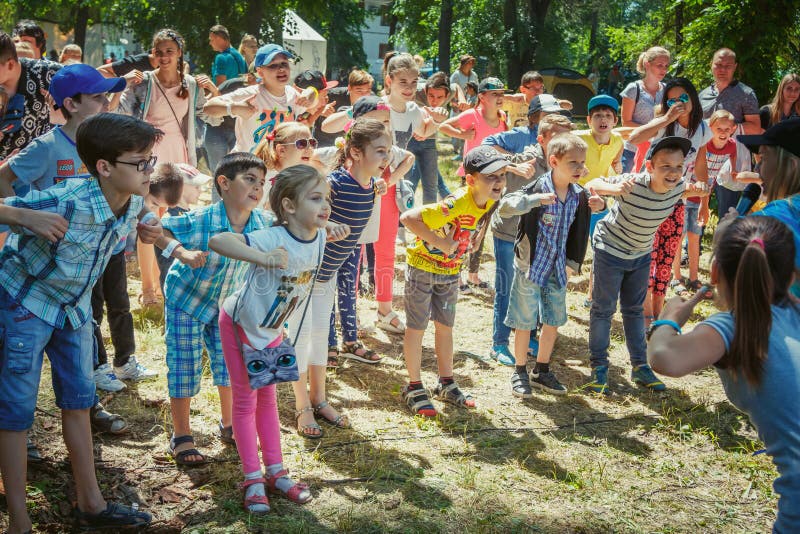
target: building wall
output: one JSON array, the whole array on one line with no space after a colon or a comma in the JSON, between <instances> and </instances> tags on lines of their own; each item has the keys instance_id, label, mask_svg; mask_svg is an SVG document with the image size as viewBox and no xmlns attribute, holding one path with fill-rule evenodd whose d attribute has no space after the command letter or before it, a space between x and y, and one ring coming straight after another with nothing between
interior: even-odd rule
<instances>
[{"instance_id":1,"label":"building wall","mask_svg":"<svg viewBox=\"0 0 800 534\"><path fill-rule=\"evenodd\" d=\"M369 67L369 71L378 81L380 78L383 53L388 50L389 32L388 10L391 4L391 0L366 0L363 5L367 11L366 23L367 27L362 30L363 47L366 55Z\"/></svg>"}]
</instances>

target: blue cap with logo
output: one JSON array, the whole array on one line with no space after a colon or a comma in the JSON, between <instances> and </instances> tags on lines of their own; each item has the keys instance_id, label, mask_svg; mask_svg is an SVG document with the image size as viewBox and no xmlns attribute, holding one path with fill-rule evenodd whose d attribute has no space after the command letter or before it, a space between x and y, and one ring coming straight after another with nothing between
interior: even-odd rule
<instances>
[{"instance_id":1,"label":"blue cap with logo","mask_svg":"<svg viewBox=\"0 0 800 534\"><path fill-rule=\"evenodd\" d=\"M614 110L615 113L618 113L619 109L619 103L617 99L609 95L602 94L592 97L587 104L587 112L591 112L592 109L599 106L606 106Z\"/></svg>"},{"instance_id":2,"label":"blue cap with logo","mask_svg":"<svg viewBox=\"0 0 800 534\"><path fill-rule=\"evenodd\" d=\"M257 50L254 62L254 66L257 67L263 66L268 64L273 60L276 55L283 54L289 59L293 59L294 55L290 52L281 46L276 44L266 44Z\"/></svg>"},{"instance_id":3,"label":"blue cap with logo","mask_svg":"<svg viewBox=\"0 0 800 534\"><path fill-rule=\"evenodd\" d=\"M123 78L106 78L92 66L84 64L73 64L62 67L54 74L50 82L49 91L57 108L61 107L65 98L71 97L80 94L114 93L124 91L127 81Z\"/></svg>"}]
</instances>

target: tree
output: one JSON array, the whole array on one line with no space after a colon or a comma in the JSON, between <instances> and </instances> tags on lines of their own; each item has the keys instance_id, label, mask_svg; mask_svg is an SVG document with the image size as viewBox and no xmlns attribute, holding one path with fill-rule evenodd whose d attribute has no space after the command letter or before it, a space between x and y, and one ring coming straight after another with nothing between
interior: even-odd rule
<instances>
[{"instance_id":1,"label":"tree","mask_svg":"<svg viewBox=\"0 0 800 534\"><path fill-rule=\"evenodd\" d=\"M296 13L318 31L327 41L327 61L328 69L346 69L354 66L363 68L367 62L364 50L361 30L365 27L366 10L357 3L350 0L333 0L325 2L316 2L297 2Z\"/></svg>"}]
</instances>

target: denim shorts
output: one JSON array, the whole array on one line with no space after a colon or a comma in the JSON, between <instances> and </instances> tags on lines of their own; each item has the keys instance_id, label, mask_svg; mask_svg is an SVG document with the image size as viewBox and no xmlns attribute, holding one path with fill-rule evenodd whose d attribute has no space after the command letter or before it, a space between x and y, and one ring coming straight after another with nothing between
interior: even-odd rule
<instances>
[{"instance_id":1,"label":"denim shorts","mask_svg":"<svg viewBox=\"0 0 800 534\"><path fill-rule=\"evenodd\" d=\"M703 227L697 222L700 205L690 202L685 202L684 234L688 233L692 233L696 235L702 235L703 231Z\"/></svg>"},{"instance_id":2,"label":"denim shorts","mask_svg":"<svg viewBox=\"0 0 800 534\"><path fill-rule=\"evenodd\" d=\"M43 361L43 353L47 353L51 366L52 382L57 406L63 410L89 409L95 402L95 385L93 379L93 365L96 349L92 320L88 321L77 329L55 328L44 322L29 311L4 290L0 288L0 372L0 430L21 431L29 429L33 422Z\"/></svg>"},{"instance_id":3,"label":"denim shorts","mask_svg":"<svg viewBox=\"0 0 800 534\"><path fill-rule=\"evenodd\" d=\"M404 293L404 304L407 327L416 330L426 330L429 319L449 327L454 326L455 314L455 309L458 298L459 275L435 274L410 266L407 272Z\"/></svg>"},{"instance_id":4,"label":"denim shorts","mask_svg":"<svg viewBox=\"0 0 800 534\"><path fill-rule=\"evenodd\" d=\"M531 330L536 330L539 317L543 324L556 327L564 325L567 321L566 300L566 287L558 288L556 275L551 275L546 286L542 287L530 281L525 273L515 269L514 276L510 293L508 310L505 320L505 325L512 329Z\"/></svg>"}]
</instances>

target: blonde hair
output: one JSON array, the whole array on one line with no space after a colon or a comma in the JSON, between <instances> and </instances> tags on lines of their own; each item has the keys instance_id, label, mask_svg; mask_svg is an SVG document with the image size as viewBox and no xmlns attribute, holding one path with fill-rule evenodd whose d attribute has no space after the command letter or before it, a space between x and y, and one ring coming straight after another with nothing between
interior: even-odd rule
<instances>
[{"instance_id":1,"label":"blonde hair","mask_svg":"<svg viewBox=\"0 0 800 534\"><path fill-rule=\"evenodd\" d=\"M736 53L729 48L725 47L717 50L714 54L712 58L712 62L718 59L726 57L731 57L736 62Z\"/></svg>"},{"instance_id":2,"label":"blonde hair","mask_svg":"<svg viewBox=\"0 0 800 534\"><path fill-rule=\"evenodd\" d=\"M245 60L249 68L249 64L252 63L255 56L255 53L252 54L253 57L248 61L248 55L251 55L246 52L248 46L253 46L257 49L259 45L256 37L250 34L244 34L240 43L238 50Z\"/></svg>"},{"instance_id":3,"label":"blonde hair","mask_svg":"<svg viewBox=\"0 0 800 534\"><path fill-rule=\"evenodd\" d=\"M283 198L288 198L296 205L299 203L300 195L304 192L322 182L326 182L326 178L317 170L313 167L303 164L298 164L282 170L274 177L274 181L269 193L269 204L271 211L276 215L276 222L278 225L286 223L286 215L282 203Z\"/></svg>"},{"instance_id":4,"label":"blonde hair","mask_svg":"<svg viewBox=\"0 0 800 534\"><path fill-rule=\"evenodd\" d=\"M570 130L576 130L576 125L563 115L555 113L557 114L549 114L542 118L538 127L538 133L544 136L546 134L558 127L566 128Z\"/></svg>"},{"instance_id":5,"label":"blonde hair","mask_svg":"<svg viewBox=\"0 0 800 534\"><path fill-rule=\"evenodd\" d=\"M669 51L663 47L659 46L654 46L640 54L636 65L636 69L641 75L645 75L646 71L645 67L645 63L650 63L659 57L665 57L669 60L671 56Z\"/></svg>"},{"instance_id":6,"label":"blonde hair","mask_svg":"<svg viewBox=\"0 0 800 534\"><path fill-rule=\"evenodd\" d=\"M548 156L554 156L559 159L566 155L569 152L573 150L578 150L587 151L588 147L587 143L577 136L571 133L563 133L555 136L549 143L547 147Z\"/></svg>"},{"instance_id":7,"label":"blonde hair","mask_svg":"<svg viewBox=\"0 0 800 534\"><path fill-rule=\"evenodd\" d=\"M800 193L800 157L797 156L779 146L771 146L770 148L775 151L776 163L776 170L774 175L766 178L764 188L764 192L768 201L778 200Z\"/></svg>"},{"instance_id":8,"label":"blonde hair","mask_svg":"<svg viewBox=\"0 0 800 534\"><path fill-rule=\"evenodd\" d=\"M714 112L709 118L709 126L713 126L717 121L722 120L726 120L735 123L735 118L733 114L728 111L723 109L719 109Z\"/></svg>"},{"instance_id":9,"label":"blonde hair","mask_svg":"<svg viewBox=\"0 0 800 534\"><path fill-rule=\"evenodd\" d=\"M348 86L373 85L374 78L367 72L359 69L355 69L351 71L348 77Z\"/></svg>"},{"instance_id":10,"label":"blonde hair","mask_svg":"<svg viewBox=\"0 0 800 534\"><path fill-rule=\"evenodd\" d=\"M784 101L783 96L783 92L787 84L794 82L800 84L800 75L793 73L789 73L782 78L775 95L769 105L770 115L770 124L776 124L781 120L782 116ZM793 107L795 112L800 116L800 98L798 98Z\"/></svg>"},{"instance_id":11,"label":"blonde hair","mask_svg":"<svg viewBox=\"0 0 800 534\"><path fill-rule=\"evenodd\" d=\"M269 134L261 140L254 150L254 155L264 161L268 169L276 170L280 165L276 147L281 144L289 142L290 143L299 136L305 135L311 137L310 129L306 125L296 122L285 122L280 124Z\"/></svg>"},{"instance_id":12,"label":"blonde hair","mask_svg":"<svg viewBox=\"0 0 800 534\"><path fill-rule=\"evenodd\" d=\"M69 54L77 54L81 59L83 55L82 50L80 46L76 44L67 44L63 48L59 57L59 62L64 63L65 56Z\"/></svg>"}]
</instances>

